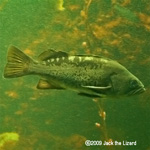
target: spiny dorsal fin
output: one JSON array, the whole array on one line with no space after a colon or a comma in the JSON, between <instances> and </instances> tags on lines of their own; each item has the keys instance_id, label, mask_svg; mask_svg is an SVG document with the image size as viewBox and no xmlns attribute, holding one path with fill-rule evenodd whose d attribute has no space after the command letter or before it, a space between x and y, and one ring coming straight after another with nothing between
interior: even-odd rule
<instances>
[{"instance_id":1,"label":"spiny dorsal fin","mask_svg":"<svg viewBox=\"0 0 150 150\"><path fill-rule=\"evenodd\" d=\"M47 80L40 79L37 85L37 88L40 89L63 89L63 88L57 85L50 84Z\"/></svg>"},{"instance_id":2,"label":"spiny dorsal fin","mask_svg":"<svg viewBox=\"0 0 150 150\"><path fill-rule=\"evenodd\" d=\"M52 49L48 49L50 50L45 51L39 55L38 59L41 61L43 61L47 60L51 58L58 58L62 57L66 57L69 55L65 52L61 51L56 51Z\"/></svg>"}]
</instances>

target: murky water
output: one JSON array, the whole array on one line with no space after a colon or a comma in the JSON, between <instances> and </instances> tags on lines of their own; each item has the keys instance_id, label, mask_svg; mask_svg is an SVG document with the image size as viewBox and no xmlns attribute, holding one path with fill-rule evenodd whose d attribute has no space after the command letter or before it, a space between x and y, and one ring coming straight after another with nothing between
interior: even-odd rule
<instances>
[{"instance_id":1,"label":"murky water","mask_svg":"<svg viewBox=\"0 0 150 150\"><path fill-rule=\"evenodd\" d=\"M1 75L0 82L0 150L79 150L104 149L118 150L135 149L150 150L150 141L150 103L149 98L150 92L149 88L150 60L150 4L148 0L90 0L74 0L70 1L64 0L21 0L0 0L0 71ZM49 48L53 48L57 50L62 50L71 54L93 54L102 56L117 60L126 67L143 82L147 90L143 94L131 97L109 98L97 102L90 98L80 96L73 92L62 90L41 90L35 89L39 79L39 76L27 76L19 78L7 79L3 79L3 72L6 61L7 50L10 45L17 46L28 55L35 58L41 53ZM85 140L107 141L111 142L115 145L109 146L100 145L98 146L85 146ZM136 142L136 145L128 146L123 146L123 141ZM115 141L121 142L121 145L116 146Z\"/></svg>"}]
</instances>

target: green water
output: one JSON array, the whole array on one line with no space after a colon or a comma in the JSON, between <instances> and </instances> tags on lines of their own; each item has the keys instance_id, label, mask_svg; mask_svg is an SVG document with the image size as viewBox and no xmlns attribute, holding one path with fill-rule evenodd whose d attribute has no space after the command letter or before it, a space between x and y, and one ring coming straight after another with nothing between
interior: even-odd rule
<instances>
[{"instance_id":1,"label":"green water","mask_svg":"<svg viewBox=\"0 0 150 150\"><path fill-rule=\"evenodd\" d=\"M92 150L90 149L99 150L150 150L150 103L149 98L150 92L149 88L150 60L150 0L136 0L132 1L124 0L85 0L87 1L74 0L70 1L64 0L63 6L61 0L0 0L0 71L1 75L0 82L0 150ZM39 79L39 76L27 76L19 78L7 79L3 79L3 71L6 61L7 50L10 45L16 46L32 57L35 58L45 50L52 48L65 51L71 54L95 54L117 60L126 67L143 82L147 90L143 94L127 98L123 97L113 99L109 98L104 100L100 100L102 109L106 112L106 120L104 121L98 114L99 110L98 105L90 98L80 96L73 92L62 90L41 90L35 89ZM137 142L137 146L85 146L85 140L100 140L102 141L111 140L120 142L124 141ZM19 139L10 138L6 137L6 133L12 134L12 132L19 136ZM95 123L103 124L100 128L96 127ZM1 135L5 136L5 142ZM106 123L104 128L103 123Z\"/></svg>"}]
</instances>

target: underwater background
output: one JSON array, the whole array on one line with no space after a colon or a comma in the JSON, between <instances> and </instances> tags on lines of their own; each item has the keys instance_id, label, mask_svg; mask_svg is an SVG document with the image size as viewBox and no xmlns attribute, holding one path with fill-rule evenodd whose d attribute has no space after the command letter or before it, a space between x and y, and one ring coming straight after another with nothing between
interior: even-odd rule
<instances>
[{"instance_id":1,"label":"underwater background","mask_svg":"<svg viewBox=\"0 0 150 150\"><path fill-rule=\"evenodd\" d=\"M99 150L150 150L150 83L150 13L150 0L62 0L0 0L0 96L0 150L92 150L90 149ZM109 98L100 101L100 104L95 100L77 95L77 93L64 90L41 90L35 89L39 79L39 76L27 76L19 78L9 79L3 79L3 72L6 62L7 50L11 44L19 48L28 55L36 59L39 54L50 48L67 52L70 54L94 54L110 58L118 61L142 81L146 88L146 92L140 95L131 97ZM120 142L124 141L137 142L137 146L85 146L85 140L117 141ZM103 110L103 114L99 114L99 110Z\"/></svg>"}]
</instances>

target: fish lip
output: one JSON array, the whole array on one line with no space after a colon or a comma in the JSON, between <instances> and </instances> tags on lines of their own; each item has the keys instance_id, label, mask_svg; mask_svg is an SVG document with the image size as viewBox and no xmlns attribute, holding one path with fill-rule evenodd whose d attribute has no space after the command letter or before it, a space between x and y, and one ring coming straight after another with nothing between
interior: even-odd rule
<instances>
[{"instance_id":1,"label":"fish lip","mask_svg":"<svg viewBox=\"0 0 150 150\"><path fill-rule=\"evenodd\" d=\"M130 96L131 95L135 95L140 94L146 91L147 90L143 87L141 87L139 88L129 92L128 95Z\"/></svg>"}]
</instances>

